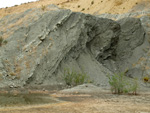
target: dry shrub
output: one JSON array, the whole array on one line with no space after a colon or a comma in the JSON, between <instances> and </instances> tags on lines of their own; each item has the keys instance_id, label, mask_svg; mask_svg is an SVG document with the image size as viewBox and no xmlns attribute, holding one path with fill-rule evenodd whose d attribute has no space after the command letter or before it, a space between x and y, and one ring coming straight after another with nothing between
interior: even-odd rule
<instances>
[{"instance_id":1,"label":"dry shrub","mask_svg":"<svg viewBox=\"0 0 150 113\"><path fill-rule=\"evenodd\" d=\"M115 2L115 6L118 6L122 4L123 3L122 0L116 0Z\"/></svg>"}]
</instances>

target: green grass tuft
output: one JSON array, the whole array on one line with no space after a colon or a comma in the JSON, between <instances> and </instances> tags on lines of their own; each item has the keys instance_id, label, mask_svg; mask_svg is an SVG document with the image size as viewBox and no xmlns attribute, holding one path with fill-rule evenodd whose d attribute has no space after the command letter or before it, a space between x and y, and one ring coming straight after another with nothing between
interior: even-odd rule
<instances>
[{"instance_id":1,"label":"green grass tuft","mask_svg":"<svg viewBox=\"0 0 150 113\"><path fill-rule=\"evenodd\" d=\"M112 93L119 94L127 93L131 93L131 92L136 95L138 87L139 86L138 83L137 79L130 79L126 77L124 73L119 73L121 74L115 74L112 76L109 75L107 76L109 80L109 85L110 83Z\"/></svg>"},{"instance_id":2,"label":"green grass tuft","mask_svg":"<svg viewBox=\"0 0 150 113\"><path fill-rule=\"evenodd\" d=\"M92 81L88 78L90 77L86 75L88 74L82 73L78 73L74 71L70 71L69 69L65 69L64 72L64 76L63 77L66 83L66 85L71 86L82 85L80 84L87 83L91 83Z\"/></svg>"}]
</instances>

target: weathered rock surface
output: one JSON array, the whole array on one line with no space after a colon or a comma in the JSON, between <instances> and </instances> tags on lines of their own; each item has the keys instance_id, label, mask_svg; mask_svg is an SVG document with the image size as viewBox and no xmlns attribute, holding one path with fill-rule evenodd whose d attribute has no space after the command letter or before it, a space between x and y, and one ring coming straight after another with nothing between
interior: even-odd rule
<instances>
[{"instance_id":1,"label":"weathered rock surface","mask_svg":"<svg viewBox=\"0 0 150 113\"><path fill-rule=\"evenodd\" d=\"M125 18L115 22L115 21L86 14L74 12L72 12L69 10L58 9L54 6L48 6L53 9L50 11L43 11L39 9L32 9L20 14L12 15L5 17L0 20L0 28L3 28L0 32L1 36L6 38L8 43L0 47L0 79L1 77L0 87L10 86L11 87L15 87L29 85L45 85L64 84L63 76L64 72L64 69L68 68L75 71L87 73L94 82L94 84L106 87L108 85L107 74L112 74L112 72L116 72L128 70L127 73L130 76L141 77L141 72L143 76L142 65L133 67L133 64L137 62L146 55L146 59L148 52L142 51L149 45L148 41L148 37L149 27L147 29L145 24L150 21L150 17L142 17L141 19L129 18ZM7 24L3 24L4 22L9 24L9 27ZM11 28L10 24L14 25Z\"/></svg>"},{"instance_id":2,"label":"weathered rock surface","mask_svg":"<svg viewBox=\"0 0 150 113\"><path fill-rule=\"evenodd\" d=\"M145 10L147 11L143 10L142 11L128 12L129 13L119 14L104 14L98 15L98 17L105 18L107 18L115 20L120 20L120 19L129 17L134 18L139 18L143 16L149 16L150 12L150 10Z\"/></svg>"},{"instance_id":3,"label":"weathered rock surface","mask_svg":"<svg viewBox=\"0 0 150 113\"><path fill-rule=\"evenodd\" d=\"M150 44L149 40L150 34L150 15L149 17L150 12L149 10L147 11L138 12L132 13L123 14L119 15L107 14L100 15L99 17L103 17L101 16L111 19L115 19L120 24L121 28L121 32L119 38L117 47L116 51L116 55L115 59L111 60L106 60L105 62L110 69L112 69L112 71L116 72L116 70L120 72L126 72L126 75L130 77L137 78L141 81L142 81L143 77L148 76L150 76L149 73L150 68L149 59L149 54ZM134 17L140 17L139 19L137 18L131 18ZM112 67L115 67L116 69L115 71ZM146 86L143 84L142 84L142 85Z\"/></svg>"},{"instance_id":4,"label":"weathered rock surface","mask_svg":"<svg viewBox=\"0 0 150 113\"><path fill-rule=\"evenodd\" d=\"M27 26L22 26L17 29L12 35L7 38L8 43L0 48L1 50L1 80L1 87L8 86L17 87L15 86L32 85L50 85L63 83L62 77L65 68L69 68L74 70L78 72L83 72L87 73L90 77L96 84L103 85L107 85L107 81L106 74L111 73L108 69L102 66L95 58L103 56L103 53L106 53L105 57L108 57L110 53L115 50L115 46L110 46L119 39L120 26L118 23L108 19L99 18L93 16L80 13L75 13L68 10L62 10L56 9L56 10L45 12L41 14L37 20L32 22ZM12 22L11 18L8 20ZM105 50L110 50L108 51L105 52Z\"/></svg>"}]
</instances>

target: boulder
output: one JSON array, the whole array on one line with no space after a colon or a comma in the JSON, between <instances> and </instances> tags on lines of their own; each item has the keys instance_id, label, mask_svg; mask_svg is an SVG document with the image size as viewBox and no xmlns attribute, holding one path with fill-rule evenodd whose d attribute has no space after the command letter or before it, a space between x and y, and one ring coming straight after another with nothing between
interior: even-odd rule
<instances>
[{"instance_id":1,"label":"boulder","mask_svg":"<svg viewBox=\"0 0 150 113\"><path fill-rule=\"evenodd\" d=\"M99 58L105 59L111 55L115 50L117 41L119 38L120 29L120 25L116 22L112 20L108 19L101 18L87 14L80 13L56 8L55 10L47 11L40 11L40 9L34 10L29 10L26 15L24 13L16 15L10 16L4 17L1 22L5 20L4 18L8 18L10 24L14 24L15 29L10 28L11 31L14 31L6 39L8 43L0 47L0 62L0 66L1 78L0 87L11 86L20 87L28 85L34 86L35 85L52 85L65 84L63 77L64 73L64 69L68 68L77 72L86 73L94 83L94 84L102 86L107 86L108 84L107 74L111 74L111 71L103 66L98 60ZM34 18L36 14L36 20L32 21L28 20L24 20L20 26L16 25L17 22L25 16L30 14L30 11ZM4 31L2 36L4 36Z\"/></svg>"},{"instance_id":2,"label":"boulder","mask_svg":"<svg viewBox=\"0 0 150 113\"><path fill-rule=\"evenodd\" d=\"M105 18L103 17L107 17L103 15L99 16L95 16L72 11L64 9L58 9L56 6L52 5L46 8L50 10L43 11L42 9L30 9L24 12L17 14L10 15L3 17L0 21L0 35L5 41L0 48L0 87L7 87L5 86L14 87L32 86L59 85L64 85L65 83L63 76L64 74L64 70L67 69L80 73L86 73L94 83L96 85L103 87L108 87L108 78L105 76L115 73L125 72L126 76L134 78L141 78L149 73L150 66L149 57L150 51L149 47L150 25L149 27L150 19L147 15L140 18L133 18L129 17L121 18L125 16L116 16L117 21Z\"/></svg>"}]
</instances>

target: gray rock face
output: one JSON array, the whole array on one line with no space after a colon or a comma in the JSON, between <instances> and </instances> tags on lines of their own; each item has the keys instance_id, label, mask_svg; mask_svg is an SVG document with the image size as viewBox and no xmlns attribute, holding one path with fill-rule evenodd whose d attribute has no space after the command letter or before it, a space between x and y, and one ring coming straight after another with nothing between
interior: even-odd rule
<instances>
[{"instance_id":1,"label":"gray rock face","mask_svg":"<svg viewBox=\"0 0 150 113\"><path fill-rule=\"evenodd\" d=\"M120 24L121 28L121 31L117 45L116 52L116 56L112 58L107 59L104 61L103 61L107 68L114 72L125 72L127 76L140 79L141 82L144 76L149 76L149 72L150 66L148 62L149 62L149 45L150 47L149 38L150 27L149 25L150 19L148 16L144 16L139 19L135 18L124 18L120 20L116 21Z\"/></svg>"},{"instance_id":2,"label":"gray rock face","mask_svg":"<svg viewBox=\"0 0 150 113\"><path fill-rule=\"evenodd\" d=\"M8 43L0 48L1 50L1 66L0 70L2 79L0 83L1 87L8 86L14 86L35 85L52 85L57 84L64 83L63 76L65 67L78 72L83 72L87 73L94 82L99 85L104 86L108 84L107 82L106 74L111 73L107 68L103 67L101 63L96 60L100 57L104 57L103 54L104 52L106 57L110 56L108 55L113 52L116 46L111 46L113 42L115 42L119 39L120 26L118 23L108 19L99 18L94 16L80 13L75 13L68 10L61 10L57 9L52 11L44 12L37 20L32 22L26 27L22 26L15 31L12 35L7 38ZM111 48L111 50L108 49Z\"/></svg>"},{"instance_id":3,"label":"gray rock face","mask_svg":"<svg viewBox=\"0 0 150 113\"><path fill-rule=\"evenodd\" d=\"M52 6L48 8L52 7L56 10L47 11L43 12L39 10L32 10L32 15L30 19L24 20L22 24L18 26L18 24L16 25L14 30L11 28L6 31L0 31L2 37L8 32L13 32L6 39L8 43L0 47L0 79L1 77L0 87L10 86L15 87L29 85L33 86L36 85L50 85L65 84L63 79L64 69L68 68L77 72L83 72L90 76L91 80L93 80L96 85L104 86L104 87L108 85L108 80L106 75L111 74L114 72L123 71L128 67L128 75L137 73L136 69L143 74L142 70L140 71L142 65L132 68L133 64L137 62L144 54L147 56L143 49L150 44L146 41L148 37L145 33L149 31L144 31L146 22L145 23L144 19L146 19L148 23L150 19L143 18L143 20L138 19L130 18L125 18L116 22L112 20L75 12L71 12L70 10L62 10ZM16 15L11 19L12 15L2 18L0 22L4 22L7 17L9 24L16 24L27 12L27 16L30 10L24 13ZM1 29L3 24L0 24ZM10 28L7 25L6 28Z\"/></svg>"},{"instance_id":4,"label":"gray rock face","mask_svg":"<svg viewBox=\"0 0 150 113\"><path fill-rule=\"evenodd\" d=\"M119 20L125 18L129 18L127 17L132 18L139 18L143 16L148 16L150 13L150 9L149 8L146 10L142 9L141 11L137 11L137 10L133 12L132 11L124 14L106 14L96 15L99 17L103 18L107 18L115 20Z\"/></svg>"},{"instance_id":5,"label":"gray rock face","mask_svg":"<svg viewBox=\"0 0 150 113\"><path fill-rule=\"evenodd\" d=\"M133 62L141 57L141 55L135 55L138 53L134 53L136 48L142 45L144 41L145 37L145 33L144 29L141 24L140 21L140 19L126 18L120 20L117 22L119 22L121 26L121 31L122 29L120 36L116 52L117 52L117 59L116 57L117 62L119 65L120 70L122 70L122 71L126 69L131 67Z\"/></svg>"},{"instance_id":6,"label":"gray rock face","mask_svg":"<svg viewBox=\"0 0 150 113\"><path fill-rule=\"evenodd\" d=\"M136 18L123 18L123 19L116 21L120 24L121 30L118 41L117 46L114 52L115 52L115 56L111 55L112 56L102 61L105 66L105 67L109 68L112 72L117 73L125 72L127 76L137 78L142 79L143 76L147 76L144 73L143 66L146 64L141 62L143 62L143 59L146 63L145 58L146 51L144 50L148 47L149 47L147 32L145 29L149 30L146 28L144 29L145 24L144 26L143 21L141 24L141 20ZM145 23L149 23L147 22L145 21Z\"/></svg>"},{"instance_id":7,"label":"gray rock face","mask_svg":"<svg viewBox=\"0 0 150 113\"><path fill-rule=\"evenodd\" d=\"M117 21L120 25L121 27L121 31L118 42L116 50L116 57L113 59L111 58L104 61L103 61L107 68L108 68L114 72L125 72L127 76L140 79L141 82L144 76L149 76L149 71L150 67L149 62L149 49L150 45L149 40L150 33L149 35L150 29L149 23L150 21L150 17L148 16L144 16L139 19L135 18L124 18ZM115 70L114 68L115 66Z\"/></svg>"}]
</instances>

